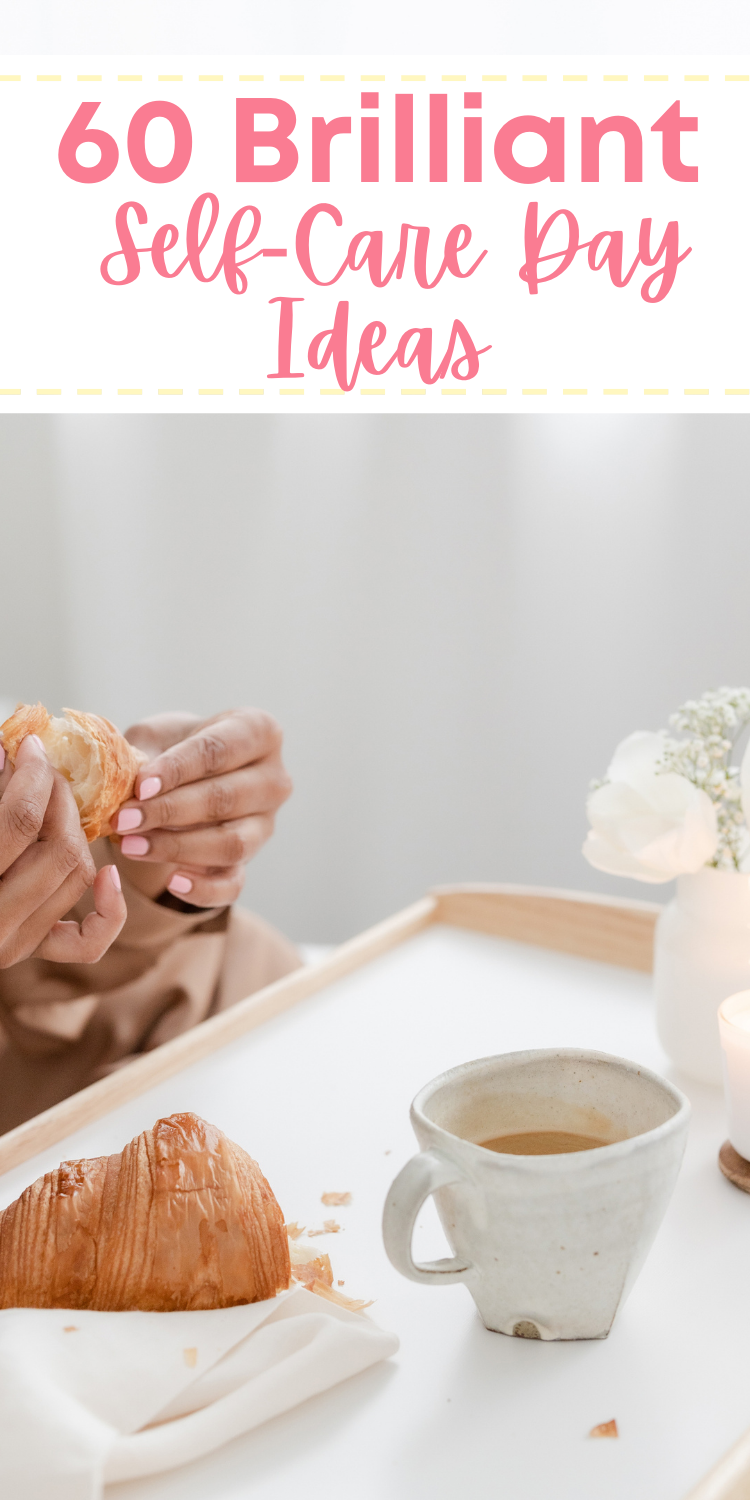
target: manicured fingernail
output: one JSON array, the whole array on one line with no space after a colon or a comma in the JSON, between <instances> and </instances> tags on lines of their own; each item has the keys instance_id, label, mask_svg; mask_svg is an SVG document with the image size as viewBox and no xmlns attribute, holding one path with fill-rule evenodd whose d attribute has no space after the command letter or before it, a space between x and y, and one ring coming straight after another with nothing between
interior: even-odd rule
<instances>
[{"instance_id":1,"label":"manicured fingernail","mask_svg":"<svg viewBox=\"0 0 750 1500\"><path fill-rule=\"evenodd\" d=\"M149 853L150 844L148 839L142 836L136 835L128 835L122 841L121 848L123 853L127 856L140 856Z\"/></svg>"},{"instance_id":2,"label":"manicured fingernail","mask_svg":"<svg viewBox=\"0 0 750 1500\"><path fill-rule=\"evenodd\" d=\"M109 867L111 879L116 891L121 892L121 881L118 869L114 864Z\"/></svg>"},{"instance_id":3,"label":"manicured fingernail","mask_svg":"<svg viewBox=\"0 0 750 1500\"><path fill-rule=\"evenodd\" d=\"M6 757L4 749L1 745L0 747L0 773L3 769L5 764L5 759Z\"/></svg>"},{"instance_id":4,"label":"manicured fingernail","mask_svg":"<svg viewBox=\"0 0 750 1500\"><path fill-rule=\"evenodd\" d=\"M184 895L188 893L192 890L193 882L185 876L176 873L169 882L168 889L175 894Z\"/></svg>"},{"instance_id":5,"label":"manicured fingernail","mask_svg":"<svg viewBox=\"0 0 750 1500\"><path fill-rule=\"evenodd\" d=\"M139 809L124 809L118 813L115 827L117 832L127 832L140 826L143 820L143 812Z\"/></svg>"},{"instance_id":6,"label":"manicured fingernail","mask_svg":"<svg viewBox=\"0 0 750 1500\"><path fill-rule=\"evenodd\" d=\"M42 742L39 736L35 734L32 734L24 737L19 746L16 757L16 762L22 761L25 754L30 752L32 756L39 755L46 759L46 753Z\"/></svg>"},{"instance_id":7,"label":"manicured fingernail","mask_svg":"<svg viewBox=\"0 0 750 1500\"><path fill-rule=\"evenodd\" d=\"M137 798L142 801L147 800L155 796L160 792L162 783L160 777L148 777L141 783Z\"/></svg>"}]
</instances>

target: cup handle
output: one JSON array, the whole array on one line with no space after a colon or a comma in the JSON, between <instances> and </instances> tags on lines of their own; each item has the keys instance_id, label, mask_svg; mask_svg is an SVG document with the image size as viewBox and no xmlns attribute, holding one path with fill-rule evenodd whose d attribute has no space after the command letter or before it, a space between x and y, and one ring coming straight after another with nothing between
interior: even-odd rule
<instances>
[{"instance_id":1,"label":"cup handle","mask_svg":"<svg viewBox=\"0 0 750 1500\"><path fill-rule=\"evenodd\" d=\"M435 1152L427 1151L414 1156L405 1166L393 1182L386 1199L383 1216L383 1235L386 1252L392 1264L402 1275L416 1282L432 1285L442 1285L464 1281L472 1267L455 1256L425 1263L415 1263L412 1257L411 1244L416 1218L428 1196L441 1187L463 1180L461 1172L451 1161Z\"/></svg>"}]
</instances>

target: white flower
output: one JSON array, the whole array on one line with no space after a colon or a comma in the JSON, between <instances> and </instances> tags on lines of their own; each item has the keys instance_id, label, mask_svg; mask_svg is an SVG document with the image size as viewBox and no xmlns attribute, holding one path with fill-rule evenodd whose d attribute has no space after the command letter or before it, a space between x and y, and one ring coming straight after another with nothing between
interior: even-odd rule
<instances>
[{"instance_id":1,"label":"white flower","mask_svg":"<svg viewBox=\"0 0 750 1500\"><path fill-rule=\"evenodd\" d=\"M664 754L665 735L638 731L620 743L608 770L606 783L590 793L587 808L591 829L582 850L593 867L609 873L625 875L652 883L665 883L679 874L697 872L715 856L718 840L716 808L707 793L677 772L656 772ZM750 768L746 755L748 800L750 806Z\"/></svg>"}]
</instances>

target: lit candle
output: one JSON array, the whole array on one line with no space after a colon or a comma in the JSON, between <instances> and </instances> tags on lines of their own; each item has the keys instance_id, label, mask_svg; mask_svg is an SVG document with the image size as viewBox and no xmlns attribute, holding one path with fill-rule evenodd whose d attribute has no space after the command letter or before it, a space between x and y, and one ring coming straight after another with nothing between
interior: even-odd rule
<instances>
[{"instance_id":1,"label":"lit candle","mask_svg":"<svg viewBox=\"0 0 750 1500\"><path fill-rule=\"evenodd\" d=\"M738 1154L746 1160L750 1160L750 989L731 995L721 1003L718 1012L730 1143Z\"/></svg>"}]
</instances>

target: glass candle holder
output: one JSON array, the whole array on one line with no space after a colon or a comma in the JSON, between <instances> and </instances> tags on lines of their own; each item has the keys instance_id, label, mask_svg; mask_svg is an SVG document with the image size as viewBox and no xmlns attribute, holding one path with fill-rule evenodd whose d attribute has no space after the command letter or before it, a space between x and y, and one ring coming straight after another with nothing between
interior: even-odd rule
<instances>
[{"instance_id":1,"label":"glass candle holder","mask_svg":"<svg viewBox=\"0 0 750 1500\"><path fill-rule=\"evenodd\" d=\"M727 1110L729 1140L735 1151L745 1160L750 1161L750 990L744 990L730 996L721 1003L718 1012L725 1094Z\"/></svg>"}]
</instances>

